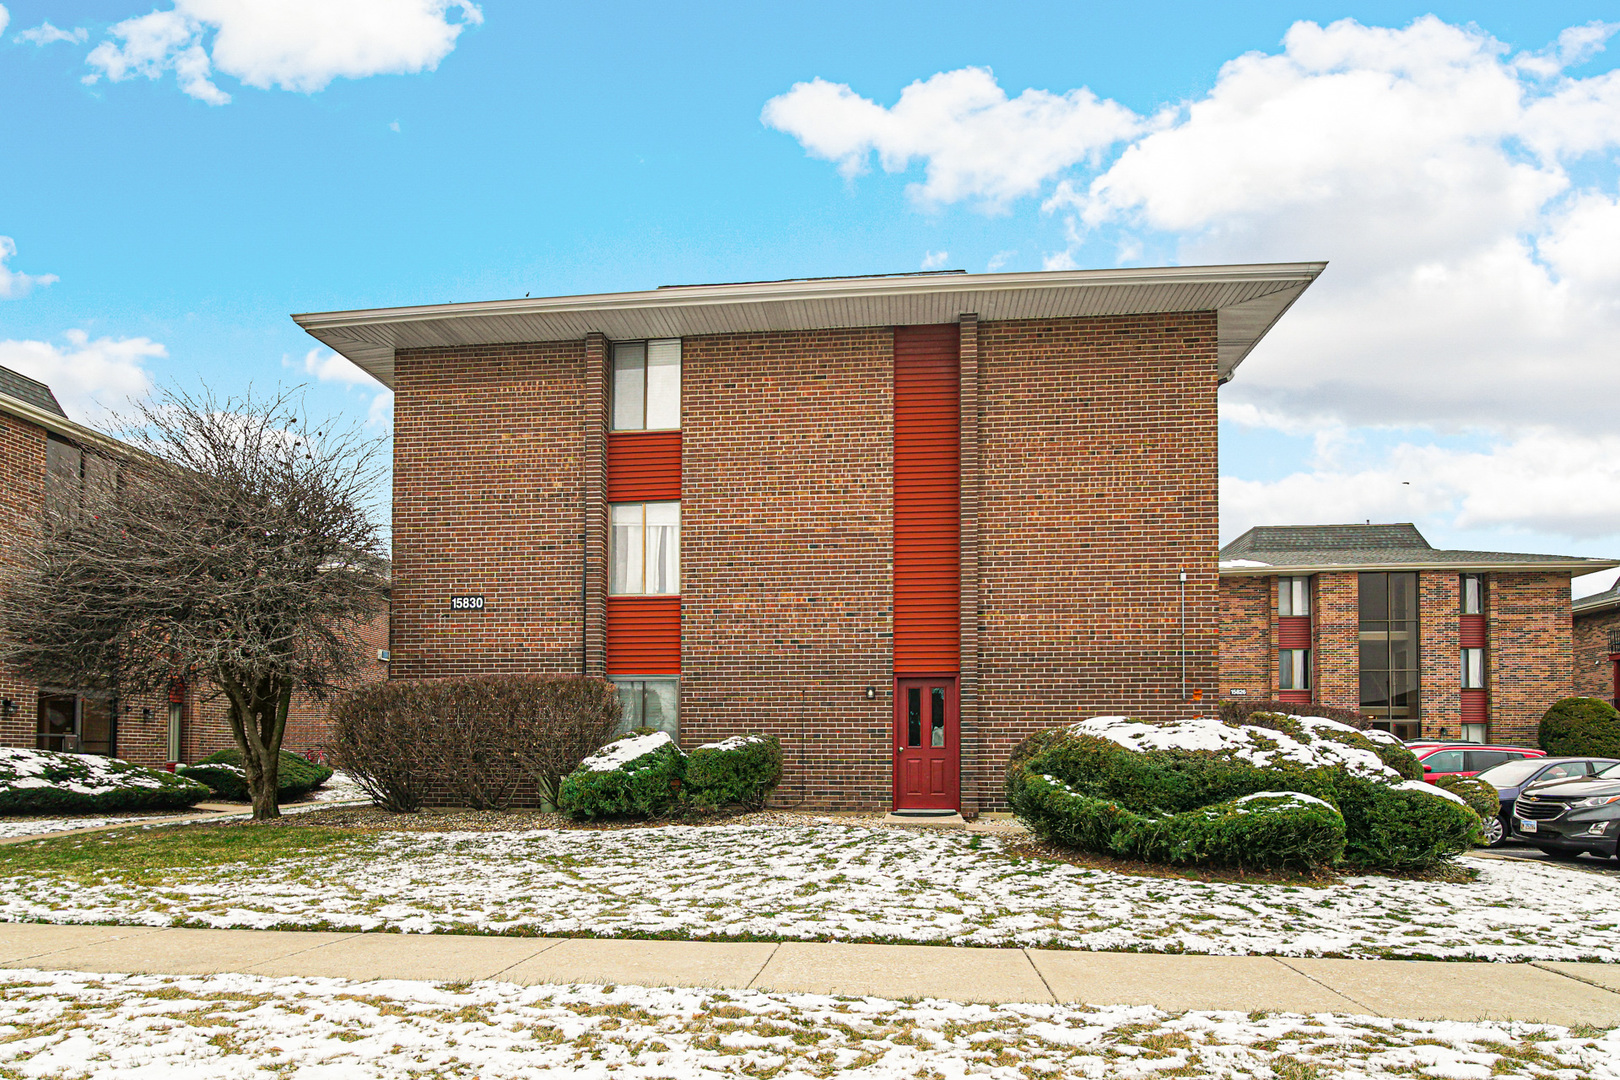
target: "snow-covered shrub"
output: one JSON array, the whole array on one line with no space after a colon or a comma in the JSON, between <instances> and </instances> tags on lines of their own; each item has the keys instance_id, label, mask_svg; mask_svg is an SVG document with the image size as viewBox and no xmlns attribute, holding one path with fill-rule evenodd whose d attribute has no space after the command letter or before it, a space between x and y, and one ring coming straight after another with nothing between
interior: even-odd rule
<instances>
[{"instance_id":1,"label":"snow-covered shrub","mask_svg":"<svg viewBox=\"0 0 1620 1080\"><path fill-rule=\"evenodd\" d=\"M174 809L188 807L209 796L209 789L196 781L164 771L140 767L119 759L17 748L0 748L0 814L81 814L143 809Z\"/></svg>"},{"instance_id":2,"label":"snow-covered shrub","mask_svg":"<svg viewBox=\"0 0 1620 1080\"><path fill-rule=\"evenodd\" d=\"M1477 777L1454 775L1442 775L1433 781L1435 785L1459 797L1484 820L1497 816L1501 813L1501 797L1494 785Z\"/></svg>"},{"instance_id":3,"label":"snow-covered shrub","mask_svg":"<svg viewBox=\"0 0 1620 1080\"><path fill-rule=\"evenodd\" d=\"M238 801L249 801L251 797L246 781L246 775L241 752L235 748L216 752L191 766L181 766L177 771L208 786L217 797ZM330 768L287 751L282 751L279 756L277 783L278 803L300 798L324 784L334 774Z\"/></svg>"},{"instance_id":4,"label":"snow-covered shrub","mask_svg":"<svg viewBox=\"0 0 1620 1080\"><path fill-rule=\"evenodd\" d=\"M1538 729L1538 742L1541 749L1552 755L1613 757L1620 756L1620 712L1605 700L1588 697L1570 697L1554 703L1543 716Z\"/></svg>"},{"instance_id":5,"label":"snow-covered shrub","mask_svg":"<svg viewBox=\"0 0 1620 1080\"><path fill-rule=\"evenodd\" d=\"M1334 806L1344 819L1344 864L1366 869L1415 870L1465 850L1478 822L1474 815L1443 799L1420 800L1400 787L1404 777L1382 761L1381 742L1345 724L1319 717L1253 714L1247 723L1204 717L1150 724L1124 717L1098 717L1031 737L1015 749L1007 776L1007 796L1013 811L1040 835L1087 851L1161 860L1173 850L1183 862L1228 863L1234 850L1144 838L1179 827L1197 831L1201 819L1181 816L1260 792L1299 792ZM1267 835L1268 852L1240 857L1241 866L1308 865L1323 852L1319 822L1290 817ZM1287 854L1278 846L1284 829L1301 825L1298 853ZM1062 784L1069 798L1050 798L1052 784Z\"/></svg>"},{"instance_id":6,"label":"snow-covered shrub","mask_svg":"<svg viewBox=\"0 0 1620 1080\"><path fill-rule=\"evenodd\" d=\"M578 769L564 778L559 788L558 807L576 818L593 819L612 817L659 817L678 805L688 759L666 732L658 731L643 735L630 734L607 745L582 761Z\"/></svg>"},{"instance_id":7,"label":"snow-covered shrub","mask_svg":"<svg viewBox=\"0 0 1620 1080\"><path fill-rule=\"evenodd\" d=\"M752 734L700 746L693 750L687 761L684 788L686 799L698 807L711 808L730 806L759 808L781 780L783 768L783 756L777 737Z\"/></svg>"},{"instance_id":8,"label":"snow-covered shrub","mask_svg":"<svg viewBox=\"0 0 1620 1080\"><path fill-rule=\"evenodd\" d=\"M1353 710L1312 704L1308 707L1310 717L1336 721L1340 724L1357 730L1373 744L1383 762L1408 779L1423 779L1422 765L1400 739L1390 733L1370 727L1371 719ZM1222 722L1274 726L1277 720L1288 720L1300 706L1274 701L1253 700L1237 701L1226 700L1219 703L1218 717Z\"/></svg>"}]
</instances>

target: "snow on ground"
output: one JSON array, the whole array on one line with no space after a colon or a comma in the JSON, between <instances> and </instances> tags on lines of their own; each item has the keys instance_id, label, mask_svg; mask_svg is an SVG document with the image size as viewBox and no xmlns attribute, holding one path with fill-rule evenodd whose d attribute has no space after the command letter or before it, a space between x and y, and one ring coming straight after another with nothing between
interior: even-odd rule
<instances>
[{"instance_id":1,"label":"snow on ground","mask_svg":"<svg viewBox=\"0 0 1620 1080\"><path fill-rule=\"evenodd\" d=\"M1167 1013L1147 1006L990 1005L673 988L452 985L226 975L176 978L18 971L0 973L0 1072L18 1077L185 1076L190 1080L235 1080L244 1075L402 1079L427 1076L534 1077L553 1069L583 1077L854 1077L875 1080L974 1075L1011 1080L1054 1075L1121 1078L1192 1075L1213 1077L1424 1076L1477 1080L1497 1076L1620 1079L1620 1032L1495 1022L1417 1022L1368 1017L1220 1012Z\"/></svg>"},{"instance_id":2,"label":"snow on ground","mask_svg":"<svg viewBox=\"0 0 1620 1080\"><path fill-rule=\"evenodd\" d=\"M674 827L622 830L346 834L303 848L297 858L265 859L255 850L253 866L179 859L156 879L146 859L134 868L120 865L117 832L63 842L107 847L108 859L73 871L41 866L0 878L0 920L253 928L288 927L625 936L660 934L693 938L888 941L1311 956L1620 960L1620 878L1525 862L1463 860L1480 873L1472 884L1362 877L1316 886L1151 877L1012 856L995 837L827 825Z\"/></svg>"},{"instance_id":3,"label":"snow on ground","mask_svg":"<svg viewBox=\"0 0 1620 1080\"><path fill-rule=\"evenodd\" d=\"M355 781L342 771L334 771L333 775L321 786L295 804L286 804L300 806L312 803L351 802L369 802L369 797Z\"/></svg>"}]
</instances>

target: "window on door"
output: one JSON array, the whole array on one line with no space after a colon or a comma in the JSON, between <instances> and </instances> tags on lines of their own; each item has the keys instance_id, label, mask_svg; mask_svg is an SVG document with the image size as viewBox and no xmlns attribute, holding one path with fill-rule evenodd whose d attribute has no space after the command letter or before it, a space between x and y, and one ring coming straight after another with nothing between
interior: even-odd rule
<instances>
[{"instance_id":1,"label":"window on door","mask_svg":"<svg viewBox=\"0 0 1620 1080\"><path fill-rule=\"evenodd\" d=\"M612 411L612 431L672 430L680 427L682 349L680 339L617 343L613 346Z\"/></svg>"},{"instance_id":2,"label":"window on door","mask_svg":"<svg viewBox=\"0 0 1620 1080\"><path fill-rule=\"evenodd\" d=\"M946 744L946 689L940 685L928 688L912 687L906 688L906 735L908 748L944 748Z\"/></svg>"},{"instance_id":3,"label":"window on door","mask_svg":"<svg viewBox=\"0 0 1620 1080\"><path fill-rule=\"evenodd\" d=\"M679 733L678 713L679 695L679 680L668 678L626 678L614 677L612 681L618 691L622 708L621 719L614 732L615 737L643 728L665 731L678 741Z\"/></svg>"},{"instance_id":4,"label":"window on door","mask_svg":"<svg viewBox=\"0 0 1620 1080\"><path fill-rule=\"evenodd\" d=\"M1479 722L1468 722L1460 724L1461 734L1460 741L1470 743L1483 743L1487 741L1487 724Z\"/></svg>"},{"instance_id":5,"label":"window on door","mask_svg":"<svg viewBox=\"0 0 1620 1080\"><path fill-rule=\"evenodd\" d=\"M610 561L610 595L679 595L680 502L613 504L611 508Z\"/></svg>"}]
</instances>

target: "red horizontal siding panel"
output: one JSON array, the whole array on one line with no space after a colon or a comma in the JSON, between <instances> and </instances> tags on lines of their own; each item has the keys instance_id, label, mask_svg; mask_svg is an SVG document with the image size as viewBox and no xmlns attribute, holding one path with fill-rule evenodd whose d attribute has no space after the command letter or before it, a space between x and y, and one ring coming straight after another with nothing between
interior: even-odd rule
<instances>
[{"instance_id":1,"label":"red horizontal siding panel","mask_svg":"<svg viewBox=\"0 0 1620 1080\"><path fill-rule=\"evenodd\" d=\"M1477 647L1485 647L1487 643L1486 617L1482 615L1461 615L1460 619L1459 632L1460 646L1464 648Z\"/></svg>"},{"instance_id":2,"label":"red horizontal siding panel","mask_svg":"<svg viewBox=\"0 0 1620 1080\"><path fill-rule=\"evenodd\" d=\"M894 675L955 674L960 668L960 396L959 329L956 324L896 328L894 338Z\"/></svg>"},{"instance_id":3,"label":"red horizontal siding panel","mask_svg":"<svg viewBox=\"0 0 1620 1080\"><path fill-rule=\"evenodd\" d=\"M609 675L678 675L680 671L681 635L681 597L610 597L607 606L607 670Z\"/></svg>"},{"instance_id":4,"label":"red horizontal siding panel","mask_svg":"<svg viewBox=\"0 0 1620 1080\"><path fill-rule=\"evenodd\" d=\"M680 499L681 469L681 436L679 431L646 433L615 433L608 436L607 485L609 502L673 501Z\"/></svg>"},{"instance_id":5,"label":"red horizontal siding panel","mask_svg":"<svg viewBox=\"0 0 1620 1080\"><path fill-rule=\"evenodd\" d=\"M1461 693L1461 720L1466 723L1484 723L1488 721L1488 691L1481 689L1463 689Z\"/></svg>"},{"instance_id":6,"label":"red horizontal siding panel","mask_svg":"<svg viewBox=\"0 0 1620 1080\"><path fill-rule=\"evenodd\" d=\"M1283 616L1278 618L1278 640L1279 648L1298 649L1311 647L1311 616Z\"/></svg>"},{"instance_id":7,"label":"red horizontal siding panel","mask_svg":"<svg viewBox=\"0 0 1620 1080\"><path fill-rule=\"evenodd\" d=\"M1308 690L1279 690L1278 695L1279 700L1284 703L1295 704L1312 704L1312 691Z\"/></svg>"}]
</instances>

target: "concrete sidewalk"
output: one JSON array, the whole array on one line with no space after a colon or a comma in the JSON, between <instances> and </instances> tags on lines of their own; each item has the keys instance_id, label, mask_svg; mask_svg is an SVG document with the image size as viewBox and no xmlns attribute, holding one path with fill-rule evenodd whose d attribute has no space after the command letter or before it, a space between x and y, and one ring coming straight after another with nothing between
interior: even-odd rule
<instances>
[{"instance_id":1,"label":"concrete sidewalk","mask_svg":"<svg viewBox=\"0 0 1620 1080\"><path fill-rule=\"evenodd\" d=\"M1235 957L826 943L749 943L177 929L0 923L0 967L118 973L191 974L234 972L279 976L565 984L658 985L985 1002L1061 1002L1152 1005L1169 1010L1329 1012L1431 1020L1518 1020L1569 1025L1620 1026L1620 965L1569 963L1503 964Z\"/></svg>"}]
</instances>

